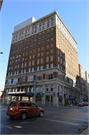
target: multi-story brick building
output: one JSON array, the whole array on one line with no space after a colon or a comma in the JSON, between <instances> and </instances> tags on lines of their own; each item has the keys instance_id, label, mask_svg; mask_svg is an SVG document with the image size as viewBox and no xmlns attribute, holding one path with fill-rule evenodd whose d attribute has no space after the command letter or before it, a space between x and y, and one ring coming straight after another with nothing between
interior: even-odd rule
<instances>
[{"instance_id":1,"label":"multi-story brick building","mask_svg":"<svg viewBox=\"0 0 89 135\"><path fill-rule=\"evenodd\" d=\"M56 12L52 12L52 13L45 16L37 20L36 21L33 17L18 25L14 27L14 31L13 33L9 58L7 70L5 89L7 94L5 102L8 103L12 100L22 100L29 100L41 105L62 105L65 101L68 105L68 102L79 102L80 100L80 89L77 87L75 87L76 80L76 76L79 75L78 64L78 60L77 43L76 41L63 22L59 16Z\"/></svg>"}]
</instances>

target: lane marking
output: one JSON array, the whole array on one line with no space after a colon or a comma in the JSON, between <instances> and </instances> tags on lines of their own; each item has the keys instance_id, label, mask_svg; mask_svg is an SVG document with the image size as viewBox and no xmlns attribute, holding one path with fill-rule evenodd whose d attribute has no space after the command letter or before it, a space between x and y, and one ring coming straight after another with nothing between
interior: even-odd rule
<instances>
[{"instance_id":1,"label":"lane marking","mask_svg":"<svg viewBox=\"0 0 89 135\"><path fill-rule=\"evenodd\" d=\"M17 124L24 124L29 123L28 120L27 122L22 122Z\"/></svg>"},{"instance_id":2,"label":"lane marking","mask_svg":"<svg viewBox=\"0 0 89 135\"><path fill-rule=\"evenodd\" d=\"M17 128L23 128L20 126L13 126Z\"/></svg>"},{"instance_id":3,"label":"lane marking","mask_svg":"<svg viewBox=\"0 0 89 135\"><path fill-rule=\"evenodd\" d=\"M88 118L87 120L84 120L72 118L60 117L53 117L56 118L62 118L72 120L83 121L88 122Z\"/></svg>"},{"instance_id":4,"label":"lane marking","mask_svg":"<svg viewBox=\"0 0 89 135\"><path fill-rule=\"evenodd\" d=\"M73 125L80 126L80 124L79 124L68 122L56 120L49 119L45 118L47 119L43 118L41 118L48 121L52 121L55 122L68 124Z\"/></svg>"}]
</instances>

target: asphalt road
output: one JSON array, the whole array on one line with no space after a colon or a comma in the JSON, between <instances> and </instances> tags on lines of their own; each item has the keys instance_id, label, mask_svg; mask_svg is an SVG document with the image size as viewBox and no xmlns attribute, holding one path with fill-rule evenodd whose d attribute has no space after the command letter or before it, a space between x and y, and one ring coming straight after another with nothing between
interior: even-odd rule
<instances>
[{"instance_id":1,"label":"asphalt road","mask_svg":"<svg viewBox=\"0 0 89 135\"><path fill-rule=\"evenodd\" d=\"M88 123L89 106L81 107L73 106L75 107L43 107L45 113L43 118L37 117L28 118L25 120L21 120L18 118L11 119L6 115L6 111L1 111L1 130L1 134L75 134L81 129L85 127Z\"/></svg>"}]
</instances>

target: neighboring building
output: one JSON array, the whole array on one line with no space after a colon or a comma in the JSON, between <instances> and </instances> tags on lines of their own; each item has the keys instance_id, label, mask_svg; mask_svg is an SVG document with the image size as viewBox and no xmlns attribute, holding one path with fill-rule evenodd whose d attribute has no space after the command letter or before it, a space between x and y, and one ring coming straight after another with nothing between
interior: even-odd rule
<instances>
[{"instance_id":1,"label":"neighboring building","mask_svg":"<svg viewBox=\"0 0 89 135\"><path fill-rule=\"evenodd\" d=\"M86 71L85 71L86 83L87 91L89 96L89 73Z\"/></svg>"},{"instance_id":2,"label":"neighboring building","mask_svg":"<svg viewBox=\"0 0 89 135\"><path fill-rule=\"evenodd\" d=\"M76 100L77 104L80 100L80 90L78 86L77 88L76 81L76 76L79 75L78 64L78 60L77 43L76 41L67 28L56 12L52 12L52 13L45 16L37 20L36 21L33 17L18 25L14 27L14 32L12 38L11 48L10 51L8 64L7 71L5 87L6 93L7 94L5 103L9 103L12 100L29 100L35 102L39 105L53 106L58 105L63 105L66 101L66 105L67 104Z\"/></svg>"},{"instance_id":3,"label":"neighboring building","mask_svg":"<svg viewBox=\"0 0 89 135\"><path fill-rule=\"evenodd\" d=\"M4 85L2 84L0 84L0 97L2 94L3 89L4 91Z\"/></svg>"},{"instance_id":4,"label":"neighboring building","mask_svg":"<svg viewBox=\"0 0 89 135\"><path fill-rule=\"evenodd\" d=\"M85 70L79 63L79 73L80 83L81 97L81 101L85 101L88 97L87 87L86 82L86 77Z\"/></svg>"},{"instance_id":5,"label":"neighboring building","mask_svg":"<svg viewBox=\"0 0 89 135\"><path fill-rule=\"evenodd\" d=\"M3 0L0 0L0 11L2 6Z\"/></svg>"}]
</instances>

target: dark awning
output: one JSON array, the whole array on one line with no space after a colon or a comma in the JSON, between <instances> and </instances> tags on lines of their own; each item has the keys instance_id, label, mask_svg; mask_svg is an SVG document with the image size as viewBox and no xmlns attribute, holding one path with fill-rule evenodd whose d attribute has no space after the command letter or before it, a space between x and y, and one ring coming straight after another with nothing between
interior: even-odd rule
<instances>
[{"instance_id":1,"label":"dark awning","mask_svg":"<svg viewBox=\"0 0 89 135\"><path fill-rule=\"evenodd\" d=\"M8 95L15 96L26 96L33 97L34 95L34 93L8 93Z\"/></svg>"},{"instance_id":2,"label":"dark awning","mask_svg":"<svg viewBox=\"0 0 89 135\"><path fill-rule=\"evenodd\" d=\"M67 98L67 100L75 100L75 98Z\"/></svg>"},{"instance_id":3,"label":"dark awning","mask_svg":"<svg viewBox=\"0 0 89 135\"><path fill-rule=\"evenodd\" d=\"M43 96L39 93L37 93L36 96Z\"/></svg>"}]
</instances>

